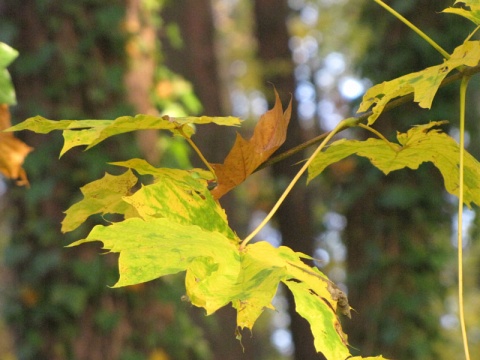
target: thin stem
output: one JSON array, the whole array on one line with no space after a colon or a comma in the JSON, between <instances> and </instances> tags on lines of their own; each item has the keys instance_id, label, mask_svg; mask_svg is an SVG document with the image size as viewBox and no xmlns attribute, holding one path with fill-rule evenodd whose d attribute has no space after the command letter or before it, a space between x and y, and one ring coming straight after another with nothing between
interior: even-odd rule
<instances>
[{"instance_id":1,"label":"thin stem","mask_svg":"<svg viewBox=\"0 0 480 360\"><path fill-rule=\"evenodd\" d=\"M182 135L197 154L201 160L212 174L214 177L215 181L217 181L217 177L215 172L213 168L212 168L210 164L203 155L199 148L196 145L191 139L191 138L184 133L182 126L181 126L176 129L181 135Z\"/></svg>"},{"instance_id":2,"label":"thin stem","mask_svg":"<svg viewBox=\"0 0 480 360\"><path fill-rule=\"evenodd\" d=\"M387 143L387 144L394 152L398 152L398 149L389 141L378 131L367 125L360 123L359 122L358 126L371 132L381 139L382 140Z\"/></svg>"},{"instance_id":3,"label":"thin stem","mask_svg":"<svg viewBox=\"0 0 480 360\"><path fill-rule=\"evenodd\" d=\"M473 32L469 34L469 36L465 39L464 43L465 42L469 41L474 34L480 29L480 25L476 27Z\"/></svg>"},{"instance_id":4,"label":"thin stem","mask_svg":"<svg viewBox=\"0 0 480 360\"><path fill-rule=\"evenodd\" d=\"M392 8L386 4L381 0L373 0L385 9L415 32L421 37L436 50L446 59L450 59L450 55L439 45L432 39L421 30L408 20Z\"/></svg>"},{"instance_id":5,"label":"thin stem","mask_svg":"<svg viewBox=\"0 0 480 360\"><path fill-rule=\"evenodd\" d=\"M464 198L463 194L464 186L464 143L465 121L465 113L466 93L467 87L470 77L468 76L463 76L460 88L460 146L459 153L460 151L459 170L459 192L457 236L458 250L458 283L459 313L464 351L466 360L470 360L468 341L465 322L463 291L463 216Z\"/></svg>"},{"instance_id":6,"label":"thin stem","mask_svg":"<svg viewBox=\"0 0 480 360\"><path fill-rule=\"evenodd\" d=\"M345 128L357 125L356 124L356 118L349 118L343 120L329 133L318 147L305 163L289 184L266 217L262 221L242 242L239 249L243 249L261 230L271 219L274 215L283 202L294 186L307 169L313 160L320 151L322 151L326 144L331 140L334 135Z\"/></svg>"}]
</instances>

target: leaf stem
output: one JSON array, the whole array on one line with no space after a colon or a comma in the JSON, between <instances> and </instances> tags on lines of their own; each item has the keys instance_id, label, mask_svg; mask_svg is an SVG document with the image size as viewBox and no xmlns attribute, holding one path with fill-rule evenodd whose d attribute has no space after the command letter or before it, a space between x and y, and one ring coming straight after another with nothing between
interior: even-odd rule
<instances>
[{"instance_id":1,"label":"leaf stem","mask_svg":"<svg viewBox=\"0 0 480 360\"><path fill-rule=\"evenodd\" d=\"M194 150L197 154L201 160L212 174L214 177L215 181L217 181L217 177L215 171L207 160L203 155L199 148L196 145L191 139L189 136L187 136L183 130L183 125L176 129L186 140L189 144Z\"/></svg>"},{"instance_id":2,"label":"leaf stem","mask_svg":"<svg viewBox=\"0 0 480 360\"><path fill-rule=\"evenodd\" d=\"M458 249L458 290L459 312L460 321L465 357L466 360L470 360L468 341L465 322L463 291L463 216L464 198L463 194L464 188L464 151L465 114L466 92L470 76L463 76L460 87L460 147L459 151L460 155L459 166L459 191L458 214L457 239Z\"/></svg>"},{"instance_id":3,"label":"leaf stem","mask_svg":"<svg viewBox=\"0 0 480 360\"><path fill-rule=\"evenodd\" d=\"M356 118L349 118L341 121L337 125L324 139L314 152L305 163L289 184L268 214L263 220L242 242L239 249L244 249L247 244L252 240L271 219L274 215L283 202L294 186L300 178L308 168L310 164L319 152L321 152L326 145L332 138L336 134L342 130L349 127L357 125L357 121Z\"/></svg>"},{"instance_id":4,"label":"leaf stem","mask_svg":"<svg viewBox=\"0 0 480 360\"><path fill-rule=\"evenodd\" d=\"M447 52L439 45L432 39L421 30L408 20L392 8L386 4L381 0L373 0L385 9L402 22L406 25L421 37L436 50L446 59L449 59L450 57L449 53Z\"/></svg>"},{"instance_id":5,"label":"leaf stem","mask_svg":"<svg viewBox=\"0 0 480 360\"><path fill-rule=\"evenodd\" d=\"M399 150L389 141L378 131L375 129L369 126L362 123L359 123L358 126L366 130L371 132L381 139L382 140L387 143L387 144L394 152L398 152Z\"/></svg>"},{"instance_id":6,"label":"leaf stem","mask_svg":"<svg viewBox=\"0 0 480 360\"><path fill-rule=\"evenodd\" d=\"M469 41L474 34L480 29L480 25L476 27L469 35L464 41L465 42Z\"/></svg>"}]
</instances>

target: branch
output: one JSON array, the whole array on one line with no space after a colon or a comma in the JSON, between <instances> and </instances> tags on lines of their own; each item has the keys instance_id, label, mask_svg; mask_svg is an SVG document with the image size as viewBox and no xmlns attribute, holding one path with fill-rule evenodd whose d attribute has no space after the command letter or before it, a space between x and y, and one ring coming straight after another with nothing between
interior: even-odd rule
<instances>
[{"instance_id":1,"label":"branch","mask_svg":"<svg viewBox=\"0 0 480 360\"><path fill-rule=\"evenodd\" d=\"M255 172L284 160L297 153L302 151L311 146L319 143L330 134L330 132L326 132L303 143L279 154L271 158L256 169ZM460 72L458 72L444 79L439 87L440 88L459 80L466 76L471 76L480 72L480 64L476 66L464 69ZM412 102L414 97L413 92L390 102L386 105L383 111L385 113L406 103ZM357 124L365 122L372 113L372 111L368 111L354 117ZM347 127L339 129L335 130L338 133L346 129Z\"/></svg>"}]
</instances>

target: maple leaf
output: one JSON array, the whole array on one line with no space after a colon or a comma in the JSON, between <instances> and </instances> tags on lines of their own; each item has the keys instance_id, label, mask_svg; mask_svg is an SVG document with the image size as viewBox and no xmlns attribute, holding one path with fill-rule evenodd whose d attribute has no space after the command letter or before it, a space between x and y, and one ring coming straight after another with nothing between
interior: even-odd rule
<instances>
[{"instance_id":1,"label":"maple leaf","mask_svg":"<svg viewBox=\"0 0 480 360\"><path fill-rule=\"evenodd\" d=\"M368 125L373 124L383 111L388 102L397 97L404 96L414 92L414 101L418 103L421 108L430 108L436 93L444 78L453 70L462 66L476 66L480 60L480 41L467 41L456 48L449 59L442 64L430 67L418 72L411 73L392 80L375 85L364 94L362 102L359 107L358 113L364 112L373 106L372 113L368 119Z\"/></svg>"},{"instance_id":2,"label":"maple leaf","mask_svg":"<svg viewBox=\"0 0 480 360\"><path fill-rule=\"evenodd\" d=\"M9 179L17 179L17 185L29 185L25 170L23 169L22 165L28 153L30 153L33 149L20 140L14 137L13 134L2 132L0 135L0 172ZM6 104L0 104L0 131L11 126L10 114L8 107Z\"/></svg>"},{"instance_id":3,"label":"maple leaf","mask_svg":"<svg viewBox=\"0 0 480 360\"><path fill-rule=\"evenodd\" d=\"M342 139L331 144L326 151L319 153L312 162L309 168L308 182L321 173L327 166L353 154L368 158L372 164L386 174L407 167L411 169L416 169L424 162L432 162L439 170L444 180L445 188L449 193L458 196L459 186L459 145L454 139L437 129L431 129L445 122L438 121L414 127L406 133L397 133L398 144L380 139L372 138L362 141ZM480 206L480 163L469 153L465 151L464 166L464 202L469 206L473 202Z\"/></svg>"},{"instance_id":4,"label":"maple leaf","mask_svg":"<svg viewBox=\"0 0 480 360\"><path fill-rule=\"evenodd\" d=\"M224 209L214 200L208 188L207 179L211 179L212 175L209 171L201 169L185 170L154 167L144 160L140 159L132 159L128 161L111 163L115 165L128 167L142 174L154 175L154 183L142 187L132 195L123 197L124 201L132 206L143 219L166 217L178 223L196 225L207 231L218 231L237 244L239 239L234 232L230 229Z\"/></svg>"},{"instance_id":5,"label":"maple leaf","mask_svg":"<svg viewBox=\"0 0 480 360\"><path fill-rule=\"evenodd\" d=\"M138 178L129 170L122 174L117 176L106 173L104 177L98 180L92 182L80 188L84 198L70 207L65 213L66 215L62 223L62 232L68 232L74 230L79 226L90 216L94 214L123 214L126 218L138 215L134 208L123 199L124 196L129 195L132 189L138 181Z\"/></svg>"},{"instance_id":6,"label":"maple leaf","mask_svg":"<svg viewBox=\"0 0 480 360\"><path fill-rule=\"evenodd\" d=\"M171 218L150 217L146 219L134 217L108 226L96 225L87 237L70 245L71 246L94 241L103 241L103 248L119 254L119 280L113 287L133 285L186 270L185 282L187 297L192 304L204 308L207 314L211 314L229 303L237 310L237 327L252 329L255 322L265 309L273 309L272 300L281 281L293 292L296 303L297 311L309 321L315 338L315 348L330 360L345 359L350 355L346 339L336 313L337 301L330 286L331 282L318 269L309 267L301 260L307 256L283 246L276 248L264 241L251 244L242 249L220 232L206 230L199 226L178 222ZM196 214L200 211L192 209Z\"/></svg>"},{"instance_id":7,"label":"maple leaf","mask_svg":"<svg viewBox=\"0 0 480 360\"><path fill-rule=\"evenodd\" d=\"M284 113L278 93L274 90L276 99L274 107L262 115L255 128L252 136L247 142L238 132L234 145L225 160L223 164L211 164L217 177L218 185L212 191L214 198L218 199L235 187L239 185L275 152L284 142L286 138L287 129L290 119L292 102L290 102Z\"/></svg>"},{"instance_id":8,"label":"maple leaf","mask_svg":"<svg viewBox=\"0 0 480 360\"><path fill-rule=\"evenodd\" d=\"M457 14L464 17L470 20L476 24L476 25L480 25L480 2L477 0L458 0L453 4L455 5L459 4L464 6L462 7L449 7L441 12Z\"/></svg>"},{"instance_id":9,"label":"maple leaf","mask_svg":"<svg viewBox=\"0 0 480 360\"><path fill-rule=\"evenodd\" d=\"M171 131L175 135L180 135L190 137L194 132L193 124L202 124L213 123L226 126L237 126L241 123L240 119L233 117L210 117L206 116L196 117L182 117L174 118L166 115L162 116L156 116L139 114L135 116L123 116L113 120L60 120L56 121L47 119L41 116L32 117L6 130L13 131L28 130L44 134L48 133L55 130L63 130L64 145L60 153L60 156L72 148L77 146L86 145L88 149L98 144L104 140L112 136L134 131L150 129L167 130Z\"/></svg>"}]
</instances>

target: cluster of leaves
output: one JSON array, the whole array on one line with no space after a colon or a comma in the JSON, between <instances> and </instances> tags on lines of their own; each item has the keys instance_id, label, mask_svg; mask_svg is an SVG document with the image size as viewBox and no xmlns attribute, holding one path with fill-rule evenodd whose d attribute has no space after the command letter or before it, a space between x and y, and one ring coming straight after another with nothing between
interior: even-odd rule
<instances>
[{"instance_id":1,"label":"cluster of leaves","mask_svg":"<svg viewBox=\"0 0 480 360\"><path fill-rule=\"evenodd\" d=\"M251 328L264 309L272 307L271 303L280 281L285 283L297 298L297 311L310 320L316 339L316 346L330 358L344 358L348 356L347 341L335 312L340 303L342 313L349 314L350 309L344 294L317 269L308 267L301 259L309 256L297 253L286 247L274 248L267 242L260 242L240 248L240 240L228 225L226 216L216 199L244 180L284 142L291 107L284 113L277 93L277 104L261 118L251 139L245 140L240 135L223 164L211 164L215 169L215 178L211 172L200 169L188 170L157 168L138 158L112 164L129 168L126 172L117 176L107 174L102 178L81 188L84 199L67 210L62 226L63 231L73 231L91 215L114 213L124 215L124 220L107 226L97 225L85 239L77 241L73 245L100 240L109 251L120 253L119 264L120 278L115 287L137 284L186 270L186 295L193 305L204 307L209 315L231 302L238 312L237 323L240 328ZM193 124L215 123L220 125L237 126L241 120L232 117L224 118L198 117L176 118L139 115L135 117L121 117L114 120L53 121L37 116L15 126L11 130L27 129L43 133L62 129L65 142L61 154L75 146L82 145L93 146L113 135L144 128L166 129L189 140L193 132ZM139 176L153 176L153 181L138 188ZM218 184L211 192L208 186L213 183Z\"/></svg>"},{"instance_id":2,"label":"cluster of leaves","mask_svg":"<svg viewBox=\"0 0 480 360\"><path fill-rule=\"evenodd\" d=\"M285 284L295 297L297 312L309 321L315 340L315 348L329 359L351 359L346 336L343 331L336 311L350 317L350 307L344 293L316 268L308 267L303 260L310 257L286 247L275 248L265 241L249 244L241 241L229 226L224 211L216 200L243 181L275 152L284 141L291 111L290 104L284 113L277 93L275 106L261 117L251 139L246 140L239 136L223 164L205 164L209 170L199 169L182 170L155 167L140 158L112 163L128 169L121 175L107 175L81 188L84 198L67 210L62 226L63 231L74 230L93 214L122 214L123 220L106 225L96 225L86 238L74 242L71 246L101 240L105 249L119 254L119 279L114 287L138 284L167 275L185 271L186 299L210 314L230 303L237 311L237 327L252 329L255 322L264 310L273 308L271 303L280 282ZM412 94L421 107L430 108L434 97L443 79L454 69L463 70L477 65L480 60L480 42L466 40L442 64L374 86L365 95L359 111L372 109L367 125L360 124L361 117L343 120L327 139L343 128L358 125L376 134L380 139L372 138L365 141L341 140L334 142L324 152L325 140L303 168L309 167L309 180L319 175L326 166L353 154L365 157L386 174L407 167L415 170L423 162L431 162L441 171L447 191L459 196L459 146L451 137L435 128L443 123L438 121L418 126L397 135L398 143L390 142L370 127L377 119L389 101L397 97ZM156 129L167 130L191 143L195 125L210 123L226 126L238 126L241 122L237 118L192 117L178 118L138 115L134 117L123 116L114 120L69 120L53 121L37 116L9 129L15 131L28 129L40 133L47 133L53 130L63 130L64 144L61 154L76 146L85 145L90 148L112 136L140 129ZM471 155L465 155L465 204L480 203L480 164ZM475 4L468 9L449 11L477 19ZM152 181L144 181L146 174Z\"/></svg>"}]
</instances>

